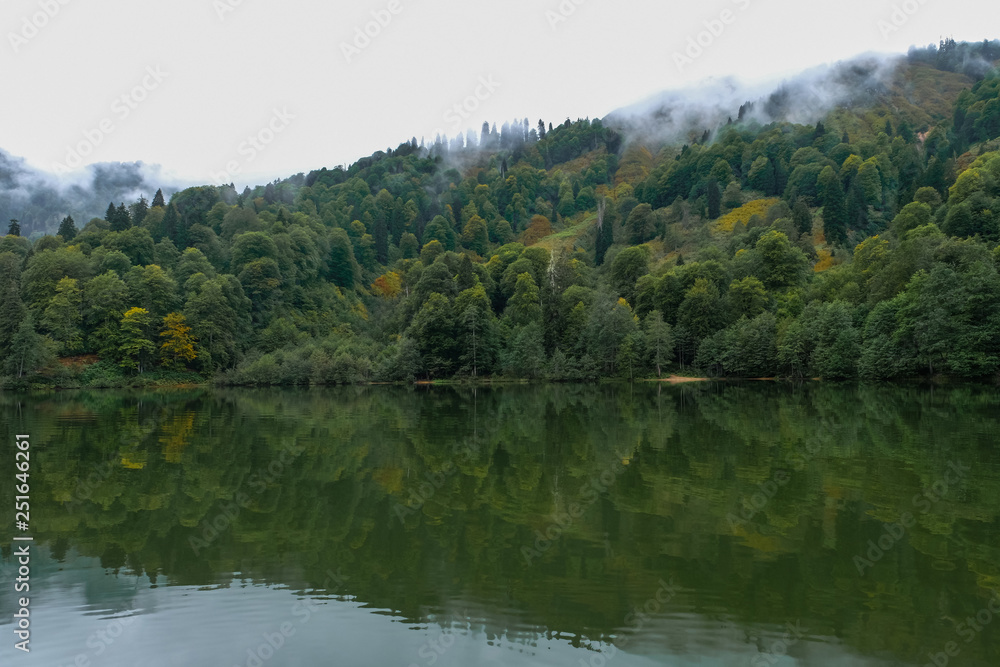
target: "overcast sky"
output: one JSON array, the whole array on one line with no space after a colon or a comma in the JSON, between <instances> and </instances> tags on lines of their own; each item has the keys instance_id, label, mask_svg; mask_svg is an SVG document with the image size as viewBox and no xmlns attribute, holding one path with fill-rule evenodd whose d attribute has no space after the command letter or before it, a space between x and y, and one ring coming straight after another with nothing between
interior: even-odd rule
<instances>
[{"instance_id":1,"label":"overcast sky","mask_svg":"<svg viewBox=\"0 0 1000 667\"><path fill-rule=\"evenodd\" d=\"M708 77L734 75L750 81L769 79L870 51L904 53L910 45L935 43L944 36L978 41L1000 37L1000 9L994 0L844 0L836 3L795 0L713 0L705 2L578 0L365 0L349 3L285 0L172 0L163 3L122 0L4 0L0 8L0 76L4 82L0 147L46 170L104 161L138 161L162 165L165 173L192 182L234 181L240 187L321 167L347 163L415 136L431 139L437 130L452 136L471 127L523 117L557 124L566 118L597 117L666 89L685 86Z\"/></svg>"}]
</instances>

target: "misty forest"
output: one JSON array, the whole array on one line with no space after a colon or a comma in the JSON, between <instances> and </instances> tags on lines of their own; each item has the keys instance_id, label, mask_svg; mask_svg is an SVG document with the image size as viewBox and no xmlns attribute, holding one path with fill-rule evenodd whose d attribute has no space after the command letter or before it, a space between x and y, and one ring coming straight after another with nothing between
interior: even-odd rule
<instances>
[{"instance_id":1,"label":"misty forest","mask_svg":"<svg viewBox=\"0 0 1000 667\"><path fill-rule=\"evenodd\" d=\"M520 119L452 138L408 141L344 167L318 169L253 188L208 185L177 190L107 166L92 170L92 184L70 188L34 182L15 159L0 155L0 208L7 233L0 240L0 380L5 387L93 387L209 381L235 385L292 385L463 379L543 379L562 381L685 375L883 380L926 377L996 378L1000 365L1000 42L962 43L947 40L887 63L863 59L839 65L819 80L801 79L721 112L692 113L674 101L585 120Z\"/></svg>"}]
</instances>

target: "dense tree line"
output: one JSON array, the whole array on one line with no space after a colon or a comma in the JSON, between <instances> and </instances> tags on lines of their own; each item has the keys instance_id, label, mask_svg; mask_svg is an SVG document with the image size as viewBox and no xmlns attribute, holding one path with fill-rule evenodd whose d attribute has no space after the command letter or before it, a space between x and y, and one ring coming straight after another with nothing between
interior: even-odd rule
<instances>
[{"instance_id":1,"label":"dense tree line","mask_svg":"<svg viewBox=\"0 0 1000 667\"><path fill-rule=\"evenodd\" d=\"M113 383L149 373L194 372L225 382L267 384L490 377L574 379L658 376L676 369L724 375L887 379L923 375L992 376L1000 370L1000 76L960 64L995 57L996 44L942 44L939 49L915 51L905 66L968 82L937 118L884 104L831 110L817 125L739 121L694 132L685 146L628 140L601 120L534 124L525 119L482 128L482 134L419 145L415 139L344 168L323 169L251 189L204 186L133 202L110 202L106 214L81 226L67 216L55 235L24 238L15 220L0 242L0 356L7 381Z\"/></svg>"}]
</instances>

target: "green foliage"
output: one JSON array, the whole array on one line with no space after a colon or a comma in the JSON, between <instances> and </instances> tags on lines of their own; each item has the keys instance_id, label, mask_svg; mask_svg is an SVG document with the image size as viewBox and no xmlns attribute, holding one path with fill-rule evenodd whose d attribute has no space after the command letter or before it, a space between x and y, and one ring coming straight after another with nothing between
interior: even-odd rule
<instances>
[{"instance_id":1,"label":"green foliage","mask_svg":"<svg viewBox=\"0 0 1000 667\"><path fill-rule=\"evenodd\" d=\"M244 294L241 284L232 276L223 276L215 279L205 278L189 295L184 307L184 313L198 342L196 349L200 366L208 370L232 367L238 359L245 343L250 323L251 302Z\"/></svg>"},{"instance_id":2,"label":"green foliage","mask_svg":"<svg viewBox=\"0 0 1000 667\"><path fill-rule=\"evenodd\" d=\"M956 269L944 263L937 264L929 271L918 271L900 296L897 336L902 343L913 347L917 362L927 368L928 373L943 372L968 377L980 377L995 374L1000 366L1000 278L994 265L974 261Z\"/></svg>"},{"instance_id":3,"label":"green foliage","mask_svg":"<svg viewBox=\"0 0 1000 667\"><path fill-rule=\"evenodd\" d=\"M808 260L800 249L793 247L785 234L775 231L770 231L760 237L755 248L761 262L762 277L766 286L771 289L793 287L801 283L808 265Z\"/></svg>"},{"instance_id":4,"label":"green foliage","mask_svg":"<svg viewBox=\"0 0 1000 667\"><path fill-rule=\"evenodd\" d=\"M859 185L864 196L863 205L881 206L882 198L882 183L878 168L874 159L869 159L862 164L858 170L856 178Z\"/></svg>"},{"instance_id":5,"label":"green foliage","mask_svg":"<svg viewBox=\"0 0 1000 667\"><path fill-rule=\"evenodd\" d=\"M532 379L540 377L544 369L545 351L543 344L543 333L540 323L535 320L523 326L517 327L511 332L509 341L503 354L503 371L507 375Z\"/></svg>"},{"instance_id":6,"label":"green foliage","mask_svg":"<svg viewBox=\"0 0 1000 667\"><path fill-rule=\"evenodd\" d=\"M894 234L899 238L903 238L907 232L918 227L930 224L932 211L928 204L915 201L906 205L893 220L890 227Z\"/></svg>"},{"instance_id":7,"label":"green foliage","mask_svg":"<svg viewBox=\"0 0 1000 667\"><path fill-rule=\"evenodd\" d=\"M84 288L83 299L83 319L86 330L92 332L90 336L90 349L106 354L112 353L114 342L117 338L119 322L128 308L129 295L127 284L113 271L107 271L89 281Z\"/></svg>"},{"instance_id":8,"label":"green foliage","mask_svg":"<svg viewBox=\"0 0 1000 667\"><path fill-rule=\"evenodd\" d=\"M149 338L149 330L153 321L149 312L145 309L136 307L128 310L123 316L120 322L118 338L116 347L119 358L119 365L126 370L133 370L140 374L148 363L156 349L153 343Z\"/></svg>"},{"instance_id":9,"label":"green foliage","mask_svg":"<svg viewBox=\"0 0 1000 667\"><path fill-rule=\"evenodd\" d=\"M523 272L518 275L513 295L508 301L503 317L514 327L524 327L530 324L538 324L541 320L542 312L538 287L531 273Z\"/></svg>"},{"instance_id":10,"label":"green foliage","mask_svg":"<svg viewBox=\"0 0 1000 667\"><path fill-rule=\"evenodd\" d=\"M148 311L153 320L159 320L174 309L178 302L178 286L170 272L157 265L147 266L135 266L131 268L125 278L129 291L129 299L131 304L138 304Z\"/></svg>"},{"instance_id":11,"label":"green foliage","mask_svg":"<svg viewBox=\"0 0 1000 667\"><path fill-rule=\"evenodd\" d=\"M603 366L604 372L612 375L616 374L620 349L628 337L639 330L638 319L627 302L620 298L615 300L613 296L605 294L597 297L590 311L590 315L585 335L591 356Z\"/></svg>"},{"instance_id":12,"label":"green foliage","mask_svg":"<svg viewBox=\"0 0 1000 667\"><path fill-rule=\"evenodd\" d=\"M805 333L808 337L812 350L810 365L811 371L826 379L847 379L855 377L857 373L856 365L860 352L860 336L854 326L853 312L848 304L840 301L821 304L814 302L808 305L801 317Z\"/></svg>"},{"instance_id":13,"label":"green foliage","mask_svg":"<svg viewBox=\"0 0 1000 667\"><path fill-rule=\"evenodd\" d=\"M103 360L93 364L89 365L81 374L79 378L80 384L85 387L100 388L120 387L126 384L127 379L121 366L112 362Z\"/></svg>"},{"instance_id":14,"label":"green foliage","mask_svg":"<svg viewBox=\"0 0 1000 667\"><path fill-rule=\"evenodd\" d=\"M431 377L448 377L454 372L457 348L454 332L454 322L451 304L446 296L437 292L429 293L426 301L414 317L409 329L409 334L416 343L422 362L423 370Z\"/></svg>"},{"instance_id":15,"label":"green foliage","mask_svg":"<svg viewBox=\"0 0 1000 667\"><path fill-rule=\"evenodd\" d=\"M564 217L570 217L576 212L577 208L572 186L567 180L563 180L559 187L558 196L558 205L557 209L560 215Z\"/></svg>"},{"instance_id":16,"label":"green foliage","mask_svg":"<svg viewBox=\"0 0 1000 667\"><path fill-rule=\"evenodd\" d=\"M732 282L729 288L729 302L735 317L741 317L754 318L767 308L769 301L767 290L763 282L753 276L749 276Z\"/></svg>"},{"instance_id":17,"label":"green foliage","mask_svg":"<svg viewBox=\"0 0 1000 667\"><path fill-rule=\"evenodd\" d=\"M195 358L173 358L228 383L320 383L380 379L522 376L553 379L642 378L697 361L715 374L884 379L926 374L986 377L997 372L996 273L1000 223L1000 154L995 150L996 81L953 54L988 52L987 46L948 44L946 54L912 53L899 82L890 84L886 105L835 109L817 126L778 121L762 127L742 116L687 146L629 144L601 121L568 121L542 133L527 131L522 121L486 131L483 145L470 152L441 142L422 148L410 142L342 168L324 169L244 190L207 186L111 206L79 231L69 215L61 220L58 237L32 227L32 240L11 234L0 238L0 360L6 360L21 323L29 314L45 349L149 367L134 330L121 330L126 313L142 308L156 324L171 313L185 318ZM54 383L77 373L42 366ZM965 75L973 77L974 89L959 94ZM159 340L150 323L142 336Z\"/></svg>"},{"instance_id":18,"label":"green foliage","mask_svg":"<svg viewBox=\"0 0 1000 667\"><path fill-rule=\"evenodd\" d=\"M673 357L674 343L673 334L671 326L663 320L662 314L655 309L647 315L643 323L648 360L655 369L658 378L662 376L663 367L672 361Z\"/></svg>"},{"instance_id":19,"label":"green foliage","mask_svg":"<svg viewBox=\"0 0 1000 667\"><path fill-rule=\"evenodd\" d=\"M0 253L0 358L5 358L10 354L12 341L18 330L19 324L28 312L21 298L21 261L13 252Z\"/></svg>"},{"instance_id":20,"label":"green foliage","mask_svg":"<svg viewBox=\"0 0 1000 667\"><path fill-rule=\"evenodd\" d=\"M625 228L627 240L630 245L637 245L642 244L651 239L655 236L655 229L652 208L649 204L640 204L631 211L625 223Z\"/></svg>"},{"instance_id":21,"label":"green foliage","mask_svg":"<svg viewBox=\"0 0 1000 667\"><path fill-rule=\"evenodd\" d=\"M699 342L724 326L726 321L726 309L720 296L718 288L715 283L703 278L697 278L693 286L685 292L683 301L678 310L677 321L695 340Z\"/></svg>"},{"instance_id":22,"label":"green foliage","mask_svg":"<svg viewBox=\"0 0 1000 667\"><path fill-rule=\"evenodd\" d=\"M777 321L772 313L764 313L752 319L742 317L726 329L719 331L704 339L698 349L696 365L702 368L738 377L761 377L773 373L778 364L777 331Z\"/></svg>"},{"instance_id":23,"label":"green foliage","mask_svg":"<svg viewBox=\"0 0 1000 667\"><path fill-rule=\"evenodd\" d=\"M617 253L612 263L610 271L611 282L618 292L623 295L630 304L635 304L635 286L638 279L647 273L650 256L649 248L645 246L635 246L624 249Z\"/></svg>"},{"instance_id":24,"label":"green foliage","mask_svg":"<svg viewBox=\"0 0 1000 667\"><path fill-rule=\"evenodd\" d=\"M604 264L606 254L614 242L614 229L615 219L614 215L608 213L605 200L601 200L598 204L598 215L596 228L595 251L595 265L600 266Z\"/></svg>"},{"instance_id":25,"label":"green foliage","mask_svg":"<svg viewBox=\"0 0 1000 667\"><path fill-rule=\"evenodd\" d=\"M54 354L49 341L36 331L32 316L29 312L19 321L17 329L10 341L7 351L4 367L4 371L19 378L30 375L49 362Z\"/></svg>"},{"instance_id":26,"label":"green foliage","mask_svg":"<svg viewBox=\"0 0 1000 667\"><path fill-rule=\"evenodd\" d=\"M443 246L445 250L455 250L456 244L455 232L451 224L442 216L438 215L425 226L422 240L425 245L436 240Z\"/></svg>"},{"instance_id":27,"label":"green foliage","mask_svg":"<svg viewBox=\"0 0 1000 667\"><path fill-rule=\"evenodd\" d=\"M477 215L473 215L463 229L462 240L464 246L481 256L486 256L489 242L488 228L485 221Z\"/></svg>"},{"instance_id":28,"label":"green foliage","mask_svg":"<svg viewBox=\"0 0 1000 667\"><path fill-rule=\"evenodd\" d=\"M81 349L83 342L82 333L80 329L82 300L81 293L76 280L71 278L64 278L57 283L55 295L51 298L43 313L42 326L59 346L60 352L65 355L71 354Z\"/></svg>"},{"instance_id":29,"label":"green foliage","mask_svg":"<svg viewBox=\"0 0 1000 667\"><path fill-rule=\"evenodd\" d=\"M823 211L824 231L827 239L831 244L842 245L846 243L847 235L847 211L845 197L840 181L831 168L827 166L821 172L818 179L818 185L821 195L821 200Z\"/></svg>"},{"instance_id":30,"label":"green foliage","mask_svg":"<svg viewBox=\"0 0 1000 667\"><path fill-rule=\"evenodd\" d=\"M330 279L333 284L345 289L352 290L360 280L360 268L356 260L351 242L345 230L337 228L331 232L330 253L328 262Z\"/></svg>"},{"instance_id":31,"label":"green foliage","mask_svg":"<svg viewBox=\"0 0 1000 667\"><path fill-rule=\"evenodd\" d=\"M774 167L770 159L765 156L760 156L752 163L747 178L747 182L750 188L757 190L766 195L772 195L775 191L776 184Z\"/></svg>"},{"instance_id":32,"label":"green foliage","mask_svg":"<svg viewBox=\"0 0 1000 667\"><path fill-rule=\"evenodd\" d=\"M908 350L901 342L896 334L899 320L899 300L878 302L866 319L864 330L864 339L865 343L858 367L861 377L870 380L888 380L900 377L906 377L915 371L915 361L912 350Z\"/></svg>"}]
</instances>

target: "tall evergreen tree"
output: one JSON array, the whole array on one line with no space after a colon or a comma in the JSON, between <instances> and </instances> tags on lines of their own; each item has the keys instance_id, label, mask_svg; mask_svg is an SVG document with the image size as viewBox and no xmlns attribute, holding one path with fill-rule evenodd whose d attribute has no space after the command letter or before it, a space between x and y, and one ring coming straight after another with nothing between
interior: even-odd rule
<instances>
[{"instance_id":1,"label":"tall evergreen tree","mask_svg":"<svg viewBox=\"0 0 1000 667\"><path fill-rule=\"evenodd\" d=\"M823 123L821 121L817 123L816 128L813 135L813 141L820 139L824 137L826 133L826 129Z\"/></svg>"},{"instance_id":2,"label":"tall evergreen tree","mask_svg":"<svg viewBox=\"0 0 1000 667\"><path fill-rule=\"evenodd\" d=\"M488 229L485 221L479 215L473 215L463 230L462 241L464 246L482 256L486 256L489 240Z\"/></svg>"},{"instance_id":3,"label":"tall evergreen tree","mask_svg":"<svg viewBox=\"0 0 1000 667\"><path fill-rule=\"evenodd\" d=\"M144 196L140 195L139 199L129 207L129 211L131 219L133 225L140 226L148 213L150 207Z\"/></svg>"},{"instance_id":4,"label":"tall evergreen tree","mask_svg":"<svg viewBox=\"0 0 1000 667\"><path fill-rule=\"evenodd\" d=\"M11 236L19 237L21 234L21 228L17 219L11 219L7 234Z\"/></svg>"},{"instance_id":5,"label":"tall evergreen tree","mask_svg":"<svg viewBox=\"0 0 1000 667\"><path fill-rule=\"evenodd\" d=\"M115 220L112 224L112 231L125 231L132 226L132 220L128 209L124 203L120 203L115 212Z\"/></svg>"},{"instance_id":6,"label":"tall evergreen tree","mask_svg":"<svg viewBox=\"0 0 1000 667\"><path fill-rule=\"evenodd\" d=\"M644 243L654 238L656 232L652 208L649 204L641 204L633 208L625 222L625 230L627 235L628 243L632 245L636 245Z\"/></svg>"},{"instance_id":7,"label":"tall evergreen tree","mask_svg":"<svg viewBox=\"0 0 1000 667\"><path fill-rule=\"evenodd\" d=\"M613 227L614 225L612 216L607 213L606 200L602 198L598 203L597 235L595 245L595 265L600 266L603 264L607 251L613 243Z\"/></svg>"},{"instance_id":8,"label":"tall evergreen tree","mask_svg":"<svg viewBox=\"0 0 1000 667\"><path fill-rule=\"evenodd\" d=\"M385 265L388 263L388 230L385 216L380 212L374 226L374 234L376 258L380 264Z\"/></svg>"},{"instance_id":9,"label":"tall evergreen tree","mask_svg":"<svg viewBox=\"0 0 1000 667\"><path fill-rule=\"evenodd\" d=\"M175 246L180 229L180 217L176 205L171 204L167 208L162 223L162 229L165 236L175 242Z\"/></svg>"},{"instance_id":10,"label":"tall evergreen tree","mask_svg":"<svg viewBox=\"0 0 1000 667\"><path fill-rule=\"evenodd\" d=\"M868 209L864 202L865 196L858 182L856 181L849 186L845 201L845 216L846 224L848 229L863 229L867 223L868 217Z\"/></svg>"},{"instance_id":11,"label":"tall evergreen tree","mask_svg":"<svg viewBox=\"0 0 1000 667\"><path fill-rule=\"evenodd\" d=\"M824 232L829 243L842 246L846 243L847 221L847 211L844 192L839 179L830 166L826 166L820 174L819 179L819 185L822 190L821 197L823 208Z\"/></svg>"},{"instance_id":12,"label":"tall evergreen tree","mask_svg":"<svg viewBox=\"0 0 1000 667\"><path fill-rule=\"evenodd\" d=\"M57 234L62 237L64 241L69 242L73 240L78 232L73 219L71 215L67 215L61 222Z\"/></svg>"},{"instance_id":13,"label":"tall evergreen tree","mask_svg":"<svg viewBox=\"0 0 1000 667\"><path fill-rule=\"evenodd\" d=\"M718 218L721 214L721 190L717 181L711 178L708 183L706 189L706 193L708 212L709 218L713 220Z\"/></svg>"},{"instance_id":14,"label":"tall evergreen tree","mask_svg":"<svg viewBox=\"0 0 1000 667\"><path fill-rule=\"evenodd\" d=\"M797 200L792 208L792 218L796 227L800 234L811 234L813 225L813 217L808 205L801 199Z\"/></svg>"},{"instance_id":15,"label":"tall evergreen tree","mask_svg":"<svg viewBox=\"0 0 1000 667\"><path fill-rule=\"evenodd\" d=\"M360 277L360 268L356 260L351 242L346 231L340 228L335 228L331 235L330 251L328 262L330 280L336 285L344 289L353 290Z\"/></svg>"},{"instance_id":16,"label":"tall evergreen tree","mask_svg":"<svg viewBox=\"0 0 1000 667\"><path fill-rule=\"evenodd\" d=\"M518 275L514 294L508 302L504 315L513 327L522 327L534 322L537 323L541 321L542 313L539 290L531 273L526 272Z\"/></svg>"},{"instance_id":17,"label":"tall evergreen tree","mask_svg":"<svg viewBox=\"0 0 1000 667\"><path fill-rule=\"evenodd\" d=\"M153 208L158 207L166 207L164 196L161 189L157 189L151 204L150 206Z\"/></svg>"},{"instance_id":18,"label":"tall evergreen tree","mask_svg":"<svg viewBox=\"0 0 1000 667\"><path fill-rule=\"evenodd\" d=\"M19 322L24 318L26 311L20 292L20 263L17 257L12 253L1 253L0 258L0 358L9 355L13 339L17 332Z\"/></svg>"}]
</instances>

